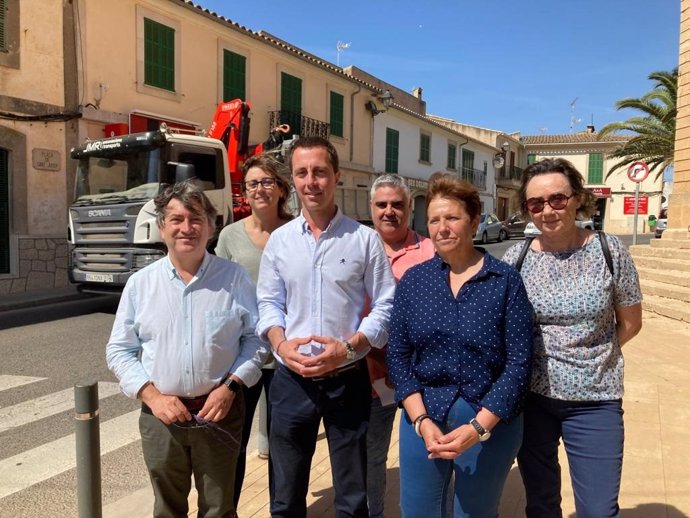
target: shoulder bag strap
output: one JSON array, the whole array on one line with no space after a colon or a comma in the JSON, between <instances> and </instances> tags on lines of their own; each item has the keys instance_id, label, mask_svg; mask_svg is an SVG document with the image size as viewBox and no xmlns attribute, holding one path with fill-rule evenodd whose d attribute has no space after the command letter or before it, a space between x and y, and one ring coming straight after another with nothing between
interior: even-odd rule
<instances>
[{"instance_id":1,"label":"shoulder bag strap","mask_svg":"<svg viewBox=\"0 0 690 518\"><path fill-rule=\"evenodd\" d=\"M609 270L612 276L614 275L613 261L612 258L611 253L605 233L602 231L597 231L597 233L601 243L601 247Z\"/></svg>"},{"instance_id":2,"label":"shoulder bag strap","mask_svg":"<svg viewBox=\"0 0 690 518\"><path fill-rule=\"evenodd\" d=\"M529 249L532 241L534 240L534 236L526 238L523 246L517 260L515 266L515 268L519 273L523 263Z\"/></svg>"}]
</instances>

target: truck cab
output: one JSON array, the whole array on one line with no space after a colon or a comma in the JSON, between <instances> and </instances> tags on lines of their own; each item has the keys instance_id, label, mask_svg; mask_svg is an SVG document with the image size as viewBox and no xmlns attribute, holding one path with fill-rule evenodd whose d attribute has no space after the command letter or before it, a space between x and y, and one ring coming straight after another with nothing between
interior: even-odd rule
<instances>
[{"instance_id":1,"label":"truck cab","mask_svg":"<svg viewBox=\"0 0 690 518\"><path fill-rule=\"evenodd\" d=\"M69 278L84 291L101 292L119 292L133 273L164 256L166 252L157 227L153 199L166 185L191 178L200 182L219 214L217 224L218 230L232 221L233 196L228 173L228 159L225 146L219 139L171 132L166 126L160 130L89 141L73 149L70 156L78 162L75 186L75 199L69 210L69 229L70 253Z\"/></svg>"}]
</instances>

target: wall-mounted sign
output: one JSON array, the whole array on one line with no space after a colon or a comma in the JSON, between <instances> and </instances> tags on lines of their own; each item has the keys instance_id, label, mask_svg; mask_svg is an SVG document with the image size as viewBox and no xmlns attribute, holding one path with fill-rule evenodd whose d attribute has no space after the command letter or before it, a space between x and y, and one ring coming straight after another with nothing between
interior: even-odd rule
<instances>
[{"instance_id":1,"label":"wall-mounted sign","mask_svg":"<svg viewBox=\"0 0 690 518\"><path fill-rule=\"evenodd\" d=\"M60 152L56 150L34 148L32 151L32 164L34 168L39 170L58 171L60 170Z\"/></svg>"},{"instance_id":2,"label":"wall-mounted sign","mask_svg":"<svg viewBox=\"0 0 690 518\"><path fill-rule=\"evenodd\" d=\"M635 196L624 196L623 200L624 215L635 215ZM638 203L638 214L642 214L646 215L648 212L648 196L639 196Z\"/></svg>"},{"instance_id":3,"label":"wall-mounted sign","mask_svg":"<svg viewBox=\"0 0 690 518\"><path fill-rule=\"evenodd\" d=\"M611 197L611 188L609 187L590 187L589 189L595 197L603 198L607 198Z\"/></svg>"}]
</instances>

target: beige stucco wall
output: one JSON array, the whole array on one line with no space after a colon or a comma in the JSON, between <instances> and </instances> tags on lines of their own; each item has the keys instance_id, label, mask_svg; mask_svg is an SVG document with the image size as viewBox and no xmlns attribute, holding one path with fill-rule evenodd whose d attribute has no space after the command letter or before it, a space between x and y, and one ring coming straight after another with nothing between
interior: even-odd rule
<instances>
[{"instance_id":1,"label":"beige stucco wall","mask_svg":"<svg viewBox=\"0 0 690 518\"><path fill-rule=\"evenodd\" d=\"M62 106L64 98L62 28L62 1L20 0L20 69L0 67L0 94L29 100L36 102Z\"/></svg>"},{"instance_id":2,"label":"beige stucco wall","mask_svg":"<svg viewBox=\"0 0 690 518\"><path fill-rule=\"evenodd\" d=\"M250 142L259 142L267 139L269 128L268 112L280 108L280 74L285 72L303 79L302 115L325 122L329 121L329 91L333 89L345 97L345 138L332 138L343 161L350 161L350 97L359 87L350 80L307 62L291 53L282 51L256 37L228 26L196 9L191 9L168 0L152 0L146 1L121 0L117 2L97 3L81 0L83 25L84 69L87 102L95 103L100 84L108 85L100 103L100 113L91 115L106 122L118 114L124 115L136 109L198 123L203 128L207 128L222 94L222 52L224 48L243 55L247 58L247 98L252 104L252 119ZM137 64L141 59L141 35L137 30L137 23L144 15L175 28L179 40L178 81L175 94L141 85L143 79L137 71ZM356 139L352 161L359 164L368 164L369 155L366 144L370 131L363 101L355 97L355 131Z\"/></svg>"}]
</instances>

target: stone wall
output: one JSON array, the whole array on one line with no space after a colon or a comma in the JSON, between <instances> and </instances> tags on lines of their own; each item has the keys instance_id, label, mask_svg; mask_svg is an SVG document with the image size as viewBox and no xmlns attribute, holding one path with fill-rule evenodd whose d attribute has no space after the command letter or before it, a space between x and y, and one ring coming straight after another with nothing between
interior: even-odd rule
<instances>
[{"instance_id":1,"label":"stone wall","mask_svg":"<svg viewBox=\"0 0 690 518\"><path fill-rule=\"evenodd\" d=\"M35 290L69 286L67 273L68 263L68 245L65 238L45 237L29 237L19 236L17 241L18 247L18 274L11 277L0 278L0 295L12 293L18 293Z\"/></svg>"}]
</instances>

